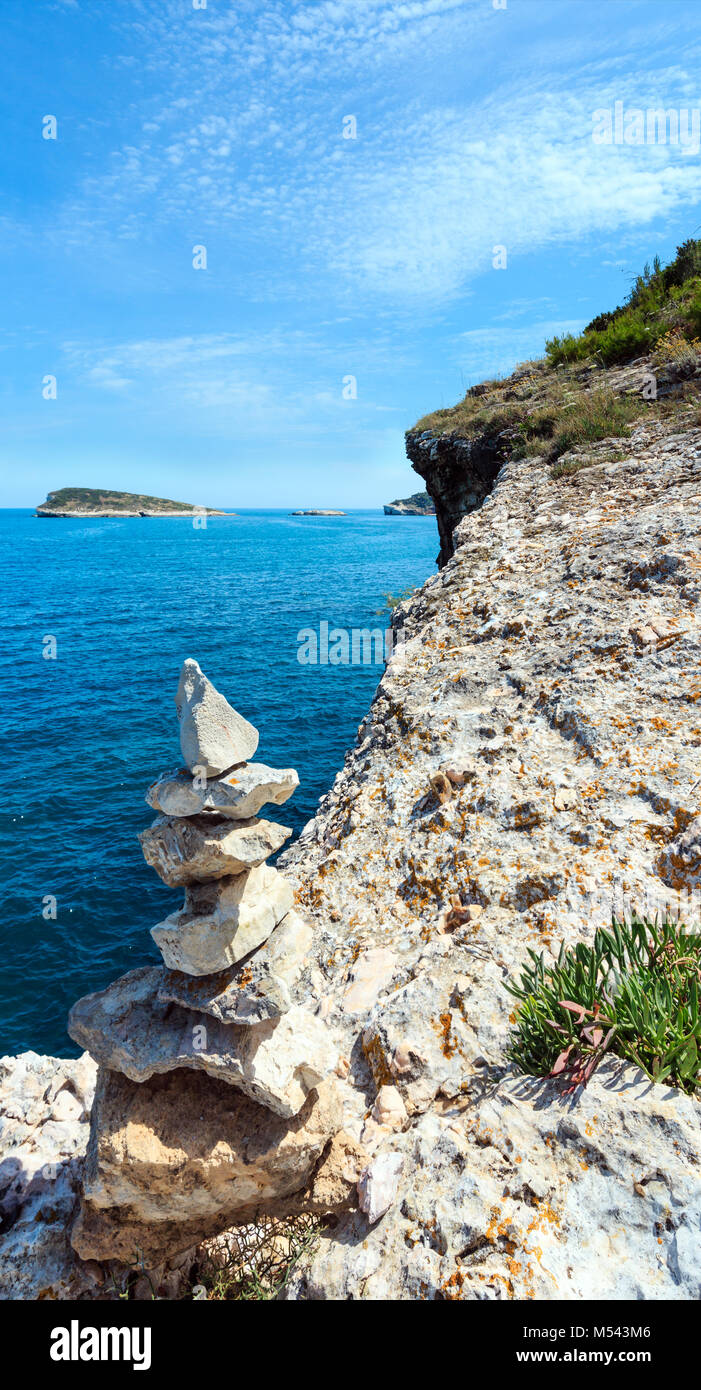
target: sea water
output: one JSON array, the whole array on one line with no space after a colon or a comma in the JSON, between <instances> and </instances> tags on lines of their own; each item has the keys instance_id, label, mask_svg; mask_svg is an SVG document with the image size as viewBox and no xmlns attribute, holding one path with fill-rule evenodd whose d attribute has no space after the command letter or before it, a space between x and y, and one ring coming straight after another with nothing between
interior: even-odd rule
<instances>
[{"instance_id":1,"label":"sea water","mask_svg":"<svg viewBox=\"0 0 701 1390\"><path fill-rule=\"evenodd\" d=\"M122 972L161 960L148 929L182 903L182 891L168 890L143 860L136 834L155 817L143 799L148 783L181 763L174 698L182 660L194 656L215 685L261 731L256 760L299 770L300 786L292 800L269 814L298 834L331 784L383 673L381 664L300 664L298 633L321 626L348 630L386 627L385 596L419 584L434 570L437 541L435 519L357 511L338 518L293 517L282 511L258 511L194 522L191 518L38 519L29 511L0 511L0 613L4 648L2 706L4 745L0 823L1 943L0 1054L30 1049L66 1057L77 1053L64 1028L68 1008L80 995L103 987Z\"/></svg>"}]
</instances>

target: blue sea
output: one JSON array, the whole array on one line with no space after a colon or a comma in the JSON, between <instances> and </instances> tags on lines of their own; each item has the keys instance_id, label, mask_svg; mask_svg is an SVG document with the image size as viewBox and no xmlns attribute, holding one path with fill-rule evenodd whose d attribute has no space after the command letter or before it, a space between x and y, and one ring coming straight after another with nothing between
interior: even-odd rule
<instances>
[{"instance_id":1,"label":"blue sea","mask_svg":"<svg viewBox=\"0 0 701 1390\"><path fill-rule=\"evenodd\" d=\"M343 629L385 627L384 596L421 583L434 570L438 543L435 520L359 511L337 518L294 518L281 511L254 511L209 520L203 529L184 518L38 519L29 511L0 511L0 614L5 648L3 710L5 755L0 823L2 971L0 975L0 1054L33 1049L65 1057L78 1052L65 1031L66 1011L80 995L102 987L125 970L160 960L148 929L181 904L182 893L166 888L144 862L136 836L154 817L144 800L145 787L160 773L181 764L174 698L182 659L192 655L226 697L261 730L256 760L298 769L301 786L291 801L271 814L299 834L340 767L383 671L380 666L301 665L298 661L298 631L324 623Z\"/></svg>"}]
</instances>

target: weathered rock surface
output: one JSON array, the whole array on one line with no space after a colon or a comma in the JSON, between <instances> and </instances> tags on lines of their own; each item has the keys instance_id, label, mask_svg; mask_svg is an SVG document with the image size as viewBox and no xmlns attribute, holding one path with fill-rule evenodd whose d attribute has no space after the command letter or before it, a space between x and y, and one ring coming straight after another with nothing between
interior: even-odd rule
<instances>
[{"instance_id":1,"label":"weathered rock surface","mask_svg":"<svg viewBox=\"0 0 701 1390\"><path fill-rule=\"evenodd\" d=\"M392 1137L385 1172L373 1161L379 1207L389 1199L388 1213L373 1226L370 1218L378 1208L350 1215L325 1236L310 1268L294 1276L288 1297L344 1299L362 1296L371 1299L698 1299L698 1266L701 1193L699 1158L700 1106L683 1093L650 1083L636 1068L609 1061L584 1091L568 1099L555 1083L510 1075L480 1100L448 1102L424 1115L410 1131ZM405 1162L393 1199L391 1158ZM374 1184L365 1177L364 1192Z\"/></svg>"},{"instance_id":2,"label":"weathered rock surface","mask_svg":"<svg viewBox=\"0 0 701 1390\"><path fill-rule=\"evenodd\" d=\"M184 908L172 914L160 924L150 930L168 968L194 975L205 975L218 972L239 961L264 942L282 918L293 905L293 889L276 869L265 864L244 873L202 884L191 885L186 888Z\"/></svg>"},{"instance_id":3,"label":"weathered rock surface","mask_svg":"<svg viewBox=\"0 0 701 1390\"><path fill-rule=\"evenodd\" d=\"M363 952L353 966L350 982L344 993L343 1002L344 1011L349 1014L367 1014L368 1009L373 1005L381 992L386 989L396 972L398 961L394 953L386 948L380 947Z\"/></svg>"},{"instance_id":4,"label":"weathered rock surface","mask_svg":"<svg viewBox=\"0 0 701 1390\"><path fill-rule=\"evenodd\" d=\"M83 1206L72 1233L72 1243L83 1260L119 1259L126 1264L138 1258L148 1266L234 1224L253 1220L258 1213L283 1213L294 1206L294 1198L309 1182L329 1140L342 1128L343 1108L337 1087L329 1082L310 1095L301 1112L291 1122L282 1119L221 1082L202 1075L193 1087L191 1074L181 1069L138 1085L118 1073L100 1069L94 1105L95 1113L86 1165Z\"/></svg>"},{"instance_id":5,"label":"weathered rock surface","mask_svg":"<svg viewBox=\"0 0 701 1390\"><path fill-rule=\"evenodd\" d=\"M377 1156L399 1152L405 1160L395 1200L373 1227L362 1211L342 1217L285 1295L318 1298L697 1298L701 1247L698 1103L612 1061L585 1089L565 1098L558 1085L516 1076L506 1061L513 1003L504 986L523 968L529 948L556 953L561 942L587 941L616 914L677 912L698 923L700 686L701 429L689 424L649 419L592 466L555 481L547 464L531 458L503 465L491 494L456 527L453 558L393 615L405 638L401 658L393 657L342 773L281 865L316 933L295 997L315 995L349 1059L349 1081L367 1100L373 1114L345 1127ZM356 1014L345 1006L369 953L383 950L396 957L395 972ZM397 1128L378 1100L388 1086L400 1095L408 1120Z\"/></svg>"},{"instance_id":6,"label":"weathered rock surface","mask_svg":"<svg viewBox=\"0 0 701 1390\"><path fill-rule=\"evenodd\" d=\"M359 1208L366 1216L370 1226L374 1225L390 1208L396 1199L403 1170L403 1157L401 1153L388 1150L377 1155L362 1173L358 1179Z\"/></svg>"},{"instance_id":7,"label":"weathered rock surface","mask_svg":"<svg viewBox=\"0 0 701 1390\"><path fill-rule=\"evenodd\" d=\"M697 816L663 849L658 865L658 870L662 879L673 888L677 889L697 892L701 886L701 816Z\"/></svg>"},{"instance_id":8,"label":"weathered rock surface","mask_svg":"<svg viewBox=\"0 0 701 1390\"><path fill-rule=\"evenodd\" d=\"M89 1120L96 1075L96 1064L85 1054L76 1060L61 1060L28 1052L15 1057L0 1057L0 1299L79 1298L95 1295L96 1283L94 1272L76 1262L68 1240L68 1229L77 1200L89 1130Z\"/></svg>"},{"instance_id":9,"label":"weathered rock surface","mask_svg":"<svg viewBox=\"0 0 701 1390\"><path fill-rule=\"evenodd\" d=\"M439 564L444 565L454 552L453 531L465 514L479 507L491 491L501 465L497 441L493 439L459 439L450 435L437 437L429 431L410 432L406 438L407 454L415 471L429 484L429 494L435 507L440 540Z\"/></svg>"},{"instance_id":10,"label":"weathered rock surface","mask_svg":"<svg viewBox=\"0 0 701 1390\"><path fill-rule=\"evenodd\" d=\"M192 816L205 812L211 812L237 820L246 819L255 816L267 802L280 806L290 798L299 784L299 779L295 769L272 769L263 764L249 763L215 779L194 778L186 768L165 774L148 788L146 802L154 809L168 815L179 816Z\"/></svg>"},{"instance_id":11,"label":"weathered rock surface","mask_svg":"<svg viewBox=\"0 0 701 1390\"><path fill-rule=\"evenodd\" d=\"M208 1246L183 1252L151 1269L148 1277L133 1285L133 1260L124 1266L79 1260L70 1242L70 1232L78 1210L97 1067L87 1053L76 1059L58 1059L29 1052L0 1059L0 1299L114 1301L124 1297L128 1286L131 1298L187 1298L194 1260L208 1257Z\"/></svg>"},{"instance_id":12,"label":"weathered rock surface","mask_svg":"<svg viewBox=\"0 0 701 1390\"><path fill-rule=\"evenodd\" d=\"M330 1031L323 1021L297 1005L279 1020L265 1022L255 1027L226 1025L209 1015L201 1014L158 999L164 975L163 967L147 967L130 972L99 992L85 996L72 1007L68 1022L69 1035L102 1066L118 1071L137 1083L178 1068L193 1068L243 1090L249 1097L284 1117L292 1117L302 1108L311 1090L333 1072L339 1058Z\"/></svg>"},{"instance_id":13,"label":"weathered rock surface","mask_svg":"<svg viewBox=\"0 0 701 1390\"><path fill-rule=\"evenodd\" d=\"M256 819L234 822L211 815L186 818L162 817L139 835L144 858L166 884L173 887L235 875L262 864L268 856L278 850L291 835L291 830L270 821Z\"/></svg>"},{"instance_id":14,"label":"weathered rock surface","mask_svg":"<svg viewBox=\"0 0 701 1390\"><path fill-rule=\"evenodd\" d=\"M257 730L234 709L203 673L195 660L188 658L183 665L175 701L180 727L180 740L183 757L190 770L203 769L207 777L219 774L251 758L257 748L259 737Z\"/></svg>"},{"instance_id":15,"label":"weathered rock surface","mask_svg":"<svg viewBox=\"0 0 701 1390\"><path fill-rule=\"evenodd\" d=\"M312 928L293 910L287 913L262 947L237 965L214 976L196 977L173 971L165 971L158 992L159 1000L173 1002L185 1008L206 1013L225 1024L251 1025L279 1016L290 1008L292 987L299 977L312 940Z\"/></svg>"}]
</instances>

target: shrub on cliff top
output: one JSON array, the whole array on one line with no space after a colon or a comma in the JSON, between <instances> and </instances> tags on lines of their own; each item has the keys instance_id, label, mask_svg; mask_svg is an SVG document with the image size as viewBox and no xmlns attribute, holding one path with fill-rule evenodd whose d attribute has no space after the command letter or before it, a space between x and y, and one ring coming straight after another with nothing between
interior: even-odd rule
<instances>
[{"instance_id":1,"label":"shrub on cliff top","mask_svg":"<svg viewBox=\"0 0 701 1390\"><path fill-rule=\"evenodd\" d=\"M667 1080L692 1094L701 1084L701 1020L698 1001L701 990L701 935L678 922L655 923L634 916L629 925L613 920L611 929L597 929L592 946L582 943L566 948L563 943L556 963L550 964L530 949L531 962L523 971L519 984L506 986L519 1002L508 1056L522 1071L531 1075L563 1078L571 1090L587 1081L608 1051L637 1065L655 1082Z\"/></svg>"},{"instance_id":2,"label":"shrub on cliff top","mask_svg":"<svg viewBox=\"0 0 701 1390\"><path fill-rule=\"evenodd\" d=\"M579 335L566 334L546 341L547 358L552 367L593 358L606 367L629 361L654 349L671 324L693 337L699 331L701 308L701 240L689 239L678 248L674 259L664 268L657 257L636 278L624 304L609 312L598 315Z\"/></svg>"},{"instance_id":3,"label":"shrub on cliff top","mask_svg":"<svg viewBox=\"0 0 701 1390\"><path fill-rule=\"evenodd\" d=\"M689 239L678 248L674 260L664 267L657 258L637 276L623 305L595 317L580 334L557 335L546 343L546 358L524 364L507 379L487 381L471 387L456 405L439 409L422 417L408 433L429 432L472 439L481 437L486 446L495 445L501 458L514 457L523 457L540 451L530 445L534 439L554 437L556 429L538 431L539 415L551 413L559 395L577 396L577 404L590 393L592 373L654 352L656 367L677 360L668 348L682 339L692 345L701 334L701 240ZM649 411L659 412L660 401L644 401ZM608 426L604 435L596 434L589 438L602 438L617 432ZM555 448L548 453L551 461L559 454ZM562 412L570 408L570 402L563 401Z\"/></svg>"}]
</instances>

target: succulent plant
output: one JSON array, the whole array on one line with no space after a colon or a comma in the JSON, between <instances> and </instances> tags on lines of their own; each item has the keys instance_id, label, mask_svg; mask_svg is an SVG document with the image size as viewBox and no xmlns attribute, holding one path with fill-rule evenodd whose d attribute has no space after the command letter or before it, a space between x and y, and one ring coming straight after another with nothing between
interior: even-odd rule
<instances>
[{"instance_id":1,"label":"succulent plant","mask_svg":"<svg viewBox=\"0 0 701 1390\"><path fill-rule=\"evenodd\" d=\"M592 946L581 942L569 948L562 944L555 964L529 949L530 963L523 970L519 984L505 986L518 1001L514 1033L509 1048L509 1057L524 1073L562 1078L570 1090L585 1084L608 1051L639 1065L654 1082L668 1081L692 1093L701 1082L701 1018L699 1012L699 989L701 982L701 934L677 921L651 922L634 915L629 923L613 920L611 929L597 929Z\"/></svg>"}]
</instances>

